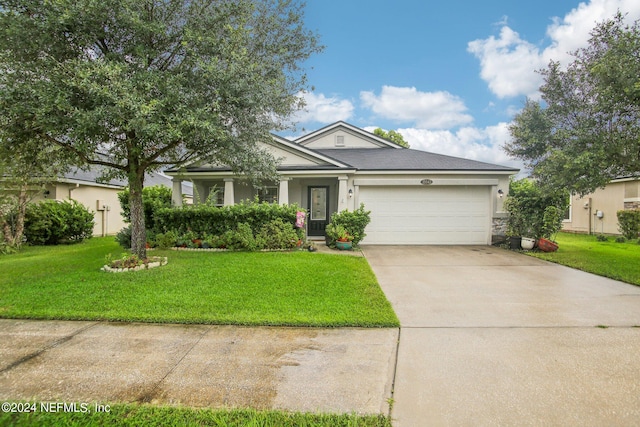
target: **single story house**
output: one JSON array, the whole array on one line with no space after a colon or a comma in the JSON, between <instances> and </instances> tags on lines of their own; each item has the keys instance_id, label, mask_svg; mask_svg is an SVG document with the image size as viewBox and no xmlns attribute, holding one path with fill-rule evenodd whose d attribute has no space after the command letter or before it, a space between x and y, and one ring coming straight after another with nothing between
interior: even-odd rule
<instances>
[{"instance_id":1,"label":"single story house","mask_svg":"<svg viewBox=\"0 0 640 427\"><path fill-rule=\"evenodd\" d=\"M98 179L102 171L101 167L94 166L87 170L74 169L45 187L44 191L32 201L47 199L60 200L75 200L85 206L90 212L94 213L94 236L114 235L128 225L123 221L122 211L118 197L118 193L124 190L127 185L126 181L114 179L104 183ZM145 186L151 186L160 185L168 187L172 186L171 179L161 173L148 173L145 178ZM191 202L193 190L190 182L184 182L181 190L187 203Z\"/></svg>"},{"instance_id":2,"label":"single story house","mask_svg":"<svg viewBox=\"0 0 640 427\"><path fill-rule=\"evenodd\" d=\"M266 184L259 189L253 187L248 180L234 174L228 166L195 162L182 168L168 169L165 174L173 177L174 204L180 205L180 190L183 180L193 181L198 194L205 198L211 196L218 205L230 205L257 196L264 201L285 204L294 203L308 210L308 236L321 238L333 212L356 209L362 202L371 213L371 222L368 226L363 244L462 244L487 245L492 243L492 236L503 234L506 220L503 203L508 191L510 177L519 171L514 168L405 148L345 122L337 122L292 141L273 135L272 140L261 142L279 161L279 181Z\"/></svg>"},{"instance_id":3,"label":"single story house","mask_svg":"<svg viewBox=\"0 0 640 427\"><path fill-rule=\"evenodd\" d=\"M563 224L563 230L572 232L594 234L619 234L617 212L623 210L640 208L640 180L636 177L626 177L612 180L607 186L583 197L576 195L571 196L569 208Z\"/></svg>"}]
</instances>

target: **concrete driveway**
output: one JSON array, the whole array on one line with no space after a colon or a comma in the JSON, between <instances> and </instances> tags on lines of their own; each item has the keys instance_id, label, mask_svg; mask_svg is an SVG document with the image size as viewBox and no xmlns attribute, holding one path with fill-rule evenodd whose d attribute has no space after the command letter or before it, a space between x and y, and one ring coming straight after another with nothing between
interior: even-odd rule
<instances>
[{"instance_id":1,"label":"concrete driveway","mask_svg":"<svg viewBox=\"0 0 640 427\"><path fill-rule=\"evenodd\" d=\"M393 417L395 426L470 425L640 425L640 288L492 247L421 247L365 246L363 251L400 319L401 327L394 391Z\"/></svg>"}]
</instances>

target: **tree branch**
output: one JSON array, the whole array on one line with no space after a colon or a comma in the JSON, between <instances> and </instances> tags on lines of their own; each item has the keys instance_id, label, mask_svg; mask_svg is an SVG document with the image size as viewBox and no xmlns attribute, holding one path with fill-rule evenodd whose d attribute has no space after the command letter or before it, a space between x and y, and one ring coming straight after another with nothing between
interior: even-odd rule
<instances>
[{"instance_id":1,"label":"tree branch","mask_svg":"<svg viewBox=\"0 0 640 427\"><path fill-rule=\"evenodd\" d=\"M100 165L117 169L124 171L127 171L127 166L124 166L117 163L100 160L96 160L91 158L81 151L74 147L70 144L60 141L46 134L41 135L47 140L60 147L73 153L77 156L84 162L88 164L96 165Z\"/></svg>"},{"instance_id":2,"label":"tree branch","mask_svg":"<svg viewBox=\"0 0 640 427\"><path fill-rule=\"evenodd\" d=\"M104 39L100 39L95 43L97 43L101 50L104 55L106 56L110 51Z\"/></svg>"},{"instance_id":3,"label":"tree branch","mask_svg":"<svg viewBox=\"0 0 640 427\"><path fill-rule=\"evenodd\" d=\"M164 154L180 145L183 141L179 140L175 140L156 152L156 153L142 160L141 164L147 167L154 163L159 164L161 163L154 161L158 158Z\"/></svg>"},{"instance_id":4,"label":"tree branch","mask_svg":"<svg viewBox=\"0 0 640 427\"><path fill-rule=\"evenodd\" d=\"M188 154L187 154L181 158L175 161L158 161L153 163L153 164L158 165L174 165L178 166L183 164L184 163L188 162L197 157L194 153L190 153Z\"/></svg>"}]
</instances>

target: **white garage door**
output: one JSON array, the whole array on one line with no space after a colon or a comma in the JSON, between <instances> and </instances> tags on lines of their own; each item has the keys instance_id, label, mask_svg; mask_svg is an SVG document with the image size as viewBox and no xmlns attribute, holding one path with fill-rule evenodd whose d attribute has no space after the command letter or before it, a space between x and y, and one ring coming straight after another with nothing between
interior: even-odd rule
<instances>
[{"instance_id":1,"label":"white garage door","mask_svg":"<svg viewBox=\"0 0 640 427\"><path fill-rule=\"evenodd\" d=\"M365 230L367 235L362 244L479 244L484 245L490 243L491 220L490 215L490 186L434 186L430 187L420 186L361 186L359 192L359 202L365 203L365 208L371 211L371 222Z\"/></svg>"}]
</instances>

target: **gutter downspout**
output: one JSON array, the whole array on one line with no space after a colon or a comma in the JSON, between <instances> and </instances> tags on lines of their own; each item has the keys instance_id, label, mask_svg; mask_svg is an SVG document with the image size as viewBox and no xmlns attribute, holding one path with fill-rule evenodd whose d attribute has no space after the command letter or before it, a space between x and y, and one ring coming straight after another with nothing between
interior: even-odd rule
<instances>
[{"instance_id":1,"label":"gutter downspout","mask_svg":"<svg viewBox=\"0 0 640 427\"><path fill-rule=\"evenodd\" d=\"M595 229L592 227L595 227L595 224L593 222L593 215L591 215L592 209L593 201L590 196L589 199L589 234L595 234Z\"/></svg>"},{"instance_id":2,"label":"gutter downspout","mask_svg":"<svg viewBox=\"0 0 640 427\"><path fill-rule=\"evenodd\" d=\"M80 187L80 184L76 182L75 187L70 187L68 191L69 195L68 196L69 200L73 200L72 195L72 191L73 191Z\"/></svg>"}]
</instances>

